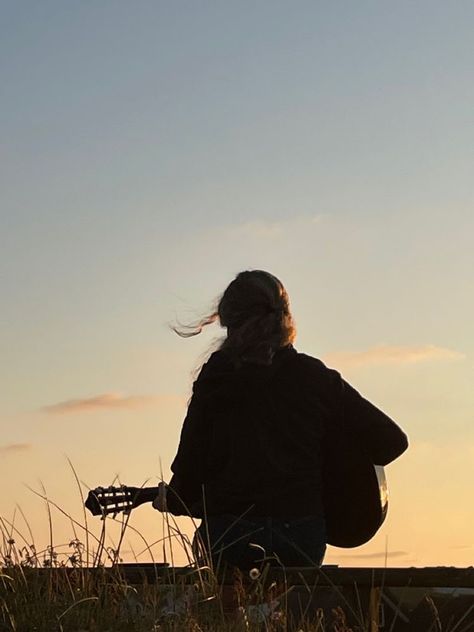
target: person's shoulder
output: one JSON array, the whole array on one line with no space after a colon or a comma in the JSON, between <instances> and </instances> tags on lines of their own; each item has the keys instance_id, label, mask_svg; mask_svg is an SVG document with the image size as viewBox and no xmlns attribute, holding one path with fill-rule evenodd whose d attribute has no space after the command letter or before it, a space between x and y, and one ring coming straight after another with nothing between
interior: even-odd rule
<instances>
[{"instance_id":1,"label":"person's shoulder","mask_svg":"<svg viewBox=\"0 0 474 632\"><path fill-rule=\"evenodd\" d=\"M297 357L298 361L301 365L313 370L322 372L328 369L324 363L318 358L314 356L301 352L297 351Z\"/></svg>"},{"instance_id":2,"label":"person's shoulder","mask_svg":"<svg viewBox=\"0 0 474 632\"><path fill-rule=\"evenodd\" d=\"M294 360L298 367L300 372L306 375L311 379L316 379L325 383L339 386L342 382L342 378L339 372L336 370L327 366L321 359L305 353L297 352Z\"/></svg>"},{"instance_id":3,"label":"person's shoulder","mask_svg":"<svg viewBox=\"0 0 474 632\"><path fill-rule=\"evenodd\" d=\"M297 351L296 354L297 360L300 365L310 370L324 374L340 375L336 370L329 367L320 359L314 356L301 352Z\"/></svg>"},{"instance_id":4,"label":"person's shoulder","mask_svg":"<svg viewBox=\"0 0 474 632\"><path fill-rule=\"evenodd\" d=\"M213 388L216 382L219 383L222 379L222 377L232 372L233 368L230 360L228 356L224 351L219 349L213 352L200 368L193 385L193 391L205 389L209 386Z\"/></svg>"},{"instance_id":5,"label":"person's shoulder","mask_svg":"<svg viewBox=\"0 0 474 632\"><path fill-rule=\"evenodd\" d=\"M215 372L226 372L233 369L232 363L229 355L224 349L218 349L212 353L203 365L200 371L200 375L206 376L207 374Z\"/></svg>"}]
</instances>

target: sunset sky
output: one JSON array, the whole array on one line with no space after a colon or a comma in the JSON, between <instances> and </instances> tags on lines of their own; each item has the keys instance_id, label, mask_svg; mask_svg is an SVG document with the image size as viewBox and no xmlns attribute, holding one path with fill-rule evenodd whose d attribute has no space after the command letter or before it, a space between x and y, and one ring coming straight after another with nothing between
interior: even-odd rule
<instances>
[{"instance_id":1,"label":"sunset sky","mask_svg":"<svg viewBox=\"0 0 474 632\"><path fill-rule=\"evenodd\" d=\"M1 281L0 514L10 522L19 503L38 542L48 542L46 507L28 488L45 488L50 499L82 521L81 502L67 456L86 487L109 484L116 478L129 485L156 484L161 472L167 480L194 374L223 334L217 325L194 339L182 340L170 331L169 323L192 321L211 310L219 294L240 269L263 268L277 275L287 287L298 328L297 349L321 358L400 424L410 437L410 450L387 469L391 506L385 525L370 543L356 550L330 549L325 562L347 565L384 565L399 566L472 565L474 556L474 379L473 43L474 4L466 1L332 2L180 2L106 0L99 2L3 2L0 9L1 135L0 277ZM161 516L147 504L132 514L131 523L151 542L162 536ZM69 522L53 511L55 543L67 542L71 532ZM14 521L20 533L29 533L18 511ZM141 546L127 540L127 555Z\"/></svg>"}]
</instances>

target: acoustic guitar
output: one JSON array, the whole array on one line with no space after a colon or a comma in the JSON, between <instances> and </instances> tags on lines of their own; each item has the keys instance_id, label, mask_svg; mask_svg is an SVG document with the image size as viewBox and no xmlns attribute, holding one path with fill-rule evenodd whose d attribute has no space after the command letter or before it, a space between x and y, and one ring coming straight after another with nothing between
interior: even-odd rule
<instances>
[{"instance_id":1,"label":"acoustic guitar","mask_svg":"<svg viewBox=\"0 0 474 632\"><path fill-rule=\"evenodd\" d=\"M355 463L347 457L343 463L334 464L325 469L324 499L328 538L327 543L337 547L350 548L360 546L372 538L382 524L387 514L388 502L387 486L383 467L372 465L362 459ZM98 487L90 491L84 505L92 514L104 517L109 514L116 515L121 512L129 513L133 509L145 503L152 502L158 494L159 487L132 487L123 485L116 487Z\"/></svg>"}]
</instances>

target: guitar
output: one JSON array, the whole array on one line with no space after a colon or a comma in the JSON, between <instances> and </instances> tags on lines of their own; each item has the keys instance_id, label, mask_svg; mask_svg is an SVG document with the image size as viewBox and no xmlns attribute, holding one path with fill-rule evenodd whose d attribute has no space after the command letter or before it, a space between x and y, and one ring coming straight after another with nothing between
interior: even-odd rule
<instances>
[{"instance_id":1,"label":"guitar","mask_svg":"<svg viewBox=\"0 0 474 632\"><path fill-rule=\"evenodd\" d=\"M99 515L103 517L112 513L114 517L121 512L128 514L133 509L145 503L151 502L159 495L159 487L146 487L142 488L122 485L117 487L112 486L106 487L98 487L89 491L87 498L85 502L85 507L95 516Z\"/></svg>"},{"instance_id":2,"label":"guitar","mask_svg":"<svg viewBox=\"0 0 474 632\"><path fill-rule=\"evenodd\" d=\"M328 432L324 450L324 458L322 472L323 503L326 521L327 543L334 546L344 548L354 548L366 543L374 536L385 520L388 509L388 491L384 468L373 464L365 450L358 442L356 437L347 432L343 432L336 426Z\"/></svg>"},{"instance_id":3,"label":"guitar","mask_svg":"<svg viewBox=\"0 0 474 632\"><path fill-rule=\"evenodd\" d=\"M325 509L327 536L327 543L333 546L344 548L352 548L360 546L369 541L377 532L385 520L388 509L388 491L384 468L367 463L363 464L359 463L357 469L346 468L340 465L348 476L342 476L340 470L324 488L323 497Z\"/></svg>"},{"instance_id":4,"label":"guitar","mask_svg":"<svg viewBox=\"0 0 474 632\"><path fill-rule=\"evenodd\" d=\"M324 500L326 515L327 543L337 547L350 548L362 545L373 537L382 524L386 516L388 507L388 491L383 467L371 465L367 462L359 462L356 467L347 460L342 464L338 463L337 472L331 472L327 467ZM158 495L159 487L132 487L123 485L118 487L98 487L90 491L85 502L86 508L94 515L104 516L111 514L115 516L121 512L128 513L133 509L145 503L152 502Z\"/></svg>"}]
</instances>

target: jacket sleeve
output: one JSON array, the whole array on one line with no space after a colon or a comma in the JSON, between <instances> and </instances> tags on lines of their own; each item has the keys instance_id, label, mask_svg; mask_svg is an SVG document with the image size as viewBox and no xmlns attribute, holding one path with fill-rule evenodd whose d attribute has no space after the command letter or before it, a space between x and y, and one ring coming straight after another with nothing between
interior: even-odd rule
<instances>
[{"instance_id":1,"label":"jacket sleeve","mask_svg":"<svg viewBox=\"0 0 474 632\"><path fill-rule=\"evenodd\" d=\"M169 484L167 496L167 503L168 511L175 515L191 515L199 518L202 511L203 484L205 479L206 464L208 459L207 455L210 441L210 429L205 416L205 404L202 397L195 390L188 407L187 414L183 423L178 450L171 467L173 475Z\"/></svg>"},{"instance_id":2,"label":"jacket sleeve","mask_svg":"<svg viewBox=\"0 0 474 632\"><path fill-rule=\"evenodd\" d=\"M401 455L408 448L408 438L398 425L383 412L363 397L351 386L342 379L342 404L343 422L345 429L359 444L368 455L374 465L386 465Z\"/></svg>"}]
</instances>

